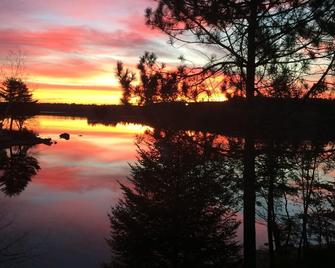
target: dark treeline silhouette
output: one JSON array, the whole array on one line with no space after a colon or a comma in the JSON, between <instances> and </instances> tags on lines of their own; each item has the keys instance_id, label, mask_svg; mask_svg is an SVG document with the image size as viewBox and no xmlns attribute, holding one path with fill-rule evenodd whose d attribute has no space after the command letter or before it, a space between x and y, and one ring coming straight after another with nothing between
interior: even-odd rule
<instances>
[{"instance_id":1,"label":"dark treeline silhouette","mask_svg":"<svg viewBox=\"0 0 335 268\"><path fill-rule=\"evenodd\" d=\"M13 196L18 195L25 189L32 178L34 176L38 173L40 167L37 159L29 154L29 149L32 147L26 146L10 146L9 148L0 150L0 189L5 195L9 196Z\"/></svg>"},{"instance_id":2,"label":"dark treeline silhouette","mask_svg":"<svg viewBox=\"0 0 335 268\"><path fill-rule=\"evenodd\" d=\"M216 146L216 140L217 136L204 133L191 133L183 131L164 131L156 130L138 137L138 161L131 167L130 186L122 185L124 196L112 210L110 215L111 233L108 242L111 248L111 263L106 267L233 267L239 259L239 248L236 241L235 233L239 223L236 219L235 213L238 207L238 180L230 159L218 153L222 149Z\"/></svg>"},{"instance_id":3,"label":"dark treeline silhouette","mask_svg":"<svg viewBox=\"0 0 335 268\"><path fill-rule=\"evenodd\" d=\"M335 115L335 101L324 99L310 99L306 100L279 98L254 98L254 109L250 112L247 107L245 99L236 97L224 102L207 102L191 103L179 102L159 103L143 106L104 105L52 104L42 103L34 105L34 112L30 110L29 105L21 105L16 110L25 109L31 112L23 112L22 122L33 115L56 115L87 118L90 124L115 124L119 122L142 123L155 127L169 127L181 129L188 129L209 131L219 133L224 133L236 136L244 136L245 134L247 123L252 123L253 132L257 136L263 137L267 132L270 137L296 136L300 138L304 137L331 137L335 132L332 122ZM0 104L0 111L4 111L6 106ZM248 116L252 115L253 119L251 122L247 120Z\"/></svg>"},{"instance_id":4,"label":"dark treeline silhouette","mask_svg":"<svg viewBox=\"0 0 335 268\"><path fill-rule=\"evenodd\" d=\"M188 129L209 131L219 133L225 133L230 135L241 136L245 135L248 113L253 115L252 127L256 136L264 137L264 134L268 133L270 137L296 136L300 138L304 137L331 137L334 129L332 122L335 115L334 101L325 99L311 99L307 100L274 98L254 98L255 107L252 112L249 112L244 98L233 98L226 102L208 102L190 103L180 102L158 103L142 107L138 106L106 105L51 104L37 104L38 110L35 114L46 115L57 115L87 118L90 124L115 124L118 122L141 123L156 127L169 127L181 129ZM0 111L3 107L0 104Z\"/></svg>"},{"instance_id":5,"label":"dark treeline silhouette","mask_svg":"<svg viewBox=\"0 0 335 268\"><path fill-rule=\"evenodd\" d=\"M140 123L159 128L169 127L179 129L209 131L213 133L218 133L242 137L246 134L247 124L251 124L253 131L253 135L264 138L264 136L275 137L289 137L306 138L319 137L332 138L335 132L332 123L331 123L335 115L334 101L330 100L311 99L307 101L300 100L260 98L254 99L255 109L250 112L247 107L245 99L241 98L234 98L226 102L213 102L191 103L186 104L181 102L173 103L160 103L144 106L146 107L132 107L124 108L123 112L117 113L113 113L113 107L111 110L101 107L101 112L92 115L88 117L89 124L95 124L99 123L107 125L119 122ZM254 119L252 122L247 121L247 115L252 114Z\"/></svg>"}]
</instances>

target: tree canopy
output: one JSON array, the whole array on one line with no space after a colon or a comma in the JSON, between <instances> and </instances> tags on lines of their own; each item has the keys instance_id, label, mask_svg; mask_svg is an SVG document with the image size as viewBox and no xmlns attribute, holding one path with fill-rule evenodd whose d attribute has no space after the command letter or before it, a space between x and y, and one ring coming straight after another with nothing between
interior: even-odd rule
<instances>
[{"instance_id":1,"label":"tree canopy","mask_svg":"<svg viewBox=\"0 0 335 268\"><path fill-rule=\"evenodd\" d=\"M233 91L233 95L241 95L246 97L246 107L249 112L246 117L246 131L244 147L243 175L244 205L243 215L244 235L244 266L249 268L256 267L256 253L255 206L256 202L255 143L253 128L254 117L252 112L254 96L262 96L300 98L307 98L320 95L334 89L333 79L335 66L335 0L175 0L155 0L157 6L146 9L147 24L162 31L168 35L171 42L177 42L205 50L208 59L207 63L197 69L197 73L192 72L192 77L200 76L199 80L215 75L221 79L221 86L222 92Z\"/></svg>"},{"instance_id":2,"label":"tree canopy","mask_svg":"<svg viewBox=\"0 0 335 268\"><path fill-rule=\"evenodd\" d=\"M8 78L2 83L2 87L0 87L0 97L4 102L9 103L32 103L34 102L32 94L26 84L19 78L11 77L12 78Z\"/></svg>"},{"instance_id":3,"label":"tree canopy","mask_svg":"<svg viewBox=\"0 0 335 268\"><path fill-rule=\"evenodd\" d=\"M157 0L156 8L148 8L146 12L147 24L153 27L158 28L167 34L173 42L180 42L199 47L206 47L206 51L214 52L216 56L209 57L208 63L200 69L198 73L209 72L223 74L221 87L223 91L233 89L247 95L249 80L250 95L262 95L280 97L308 97L325 91L328 85L334 86L329 79L329 75L334 73L335 4L334 0L232 0Z\"/></svg>"},{"instance_id":4,"label":"tree canopy","mask_svg":"<svg viewBox=\"0 0 335 268\"><path fill-rule=\"evenodd\" d=\"M26 105L30 106L37 102L33 98L33 96L30 90L21 78L13 77L9 77L4 80L0 89L0 101L4 102L6 106L5 112L2 119L5 120L9 119L9 127L12 131L14 121L16 121L19 130L22 130L24 123L29 116L33 107L25 107L21 105Z\"/></svg>"},{"instance_id":5,"label":"tree canopy","mask_svg":"<svg viewBox=\"0 0 335 268\"><path fill-rule=\"evenodd\" d=\"M196 101L201 94L204 94L208 96L212 93L207 89L205 84L198 81L198 78L192 75L192 70L188 69L185 65L181 65L170 70L164 63L159 63L155 53L145 52L140 58L137 67L139 81L135 86L136 74L127 68L124 68L123 62L117 61L116 74L123 91L123 95L121 99L121 104L129 104L133 98L139 105L146 105L158 102L167 102L179 100L189 100Z\"/></svg>"}]
</instances>

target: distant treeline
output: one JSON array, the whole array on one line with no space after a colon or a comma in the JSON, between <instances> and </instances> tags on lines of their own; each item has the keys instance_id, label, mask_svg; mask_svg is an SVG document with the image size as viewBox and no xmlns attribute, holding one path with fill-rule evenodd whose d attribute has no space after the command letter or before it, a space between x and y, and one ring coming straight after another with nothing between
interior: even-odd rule
<instances>
[{"instance_id":1,"label":"distant treeline","mask_svg":"<svg viewBox=\"0 0 335 268\"><path fill-rule=\"evenodd\" d=\"M20 111L29 112L42 115L57 115L86 117L89 123L95 124L99 123L108 125L112 125L121 121L146 124L150 126L162 128L175 128L193 130L207 130L213 132L239 136L243 136L245 130L247 114L249 110L244 98L234 98L225 102L199 102L195 103L175 102L157 103L144 106L67 104L39 103L30 110L29 105L22 105L15 107L16 111ZM335 137L335 127L333 123L335 119L335 101L326 99L309 99L305 100L297 99L271 98L255 98L252 111L254 120L253 124L255 136L260 136L269 135L294 137L295 135L302 136L311 137L315 136L328 138ZM0 104L0 112L3 114L6 110L6 104Z\"/></svg>"}]
</instances>

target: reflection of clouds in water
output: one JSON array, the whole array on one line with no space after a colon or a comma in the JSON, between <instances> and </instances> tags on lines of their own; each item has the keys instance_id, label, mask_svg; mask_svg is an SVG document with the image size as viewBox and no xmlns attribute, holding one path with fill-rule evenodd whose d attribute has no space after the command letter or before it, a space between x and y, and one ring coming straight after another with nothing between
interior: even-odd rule
<instances>
[{"instance_id":1,"label":"reflection of clouds in water","mask_svg":"<svg viewBox=\"0 0 335 268\"><path fill-rule=\"evenodd\" d=\"M105 138L93 137L89 137L73 137L68 141L58 141L57 144L47 148L44 146L39 146L41 155L41 161L50 162L59 161L57 162L69 163L83 161L101 162L107 164L114 161L126 161L134 158L136 154L134 150L133 137L122 138L121 140L116 137Z\"/></svg>"},{"instance_id":2,"label":"reflection of clouds in water","mask_svg":"<svg viewBox=\"0 0 335 268\"><path fill-rule=\"evenodd\" d=\"M49 119L45 121L38 119L43 123L38 125L40 136L50 135L55 138L58 143L51 146L38 145L34 150L41 166L41 170L30 185L18 198L10 199L8 207L18 215L18 229L28 228L38 234L43 234L47 233L49 238L47 248L49 253L45 261L45 267L52 263L57 267L79 266L84 267L94 267L107 257L107 247L103 238L107 236L109 223L106 216L111 204L115 204L121 195L118 180L122 182L129 171L128 163L134 161L135 154L134 138L137 128L129 127L133 130L127 132L127 127L88 126L86 119L69 120L62 118L54 118L46 117ZM68 141L59 140L58 135L62 132L67 131L67 126L72 126L74 134L69 131L72 138Z\"/></svg>"},{"instance_id":3,"label":"reflection of clouds in water","mask_svg":"<svg viewBox=\"0 0 335 268\"><path fill-rule=\"evenodd\" d=\"M135 146L130 141L121 146L108 147L104 148L86 142L82 143L79 139L74 141L69 141L70 145L74 143L75 147L67 145L66 142L49 147L40 147L39 158L42 168L41 172L36 178L35 183L43 185L51 190L54 188L71 191L75 191L94 188L101 188L114 189L120 187L116 187L116 180L122 179L129 173L129 165L135 157Z\"/></svg>"},{"instance_id":4,"label":"reflection of clouds in water","mask_svg":"<svg viewBox=\"0 0 335 268\"><path fill-rule=\"evenodd\" d=\"M136 160L135 134L143 134L144 128L140 125L119 124L113 127L100 125L88 126L86 119L73 119L46 117L38 117L41 123L38 127L41 135L50 135L56 139L58 143L49 147L40 145L33 149L34 155L38 160L42 168L29 185L17 198L9 199L2 197L8 201L8 207L18 215L19 229L31 229L38 233L49 233L51 238L48 248L51 252L47 259L55 263L55 267L62 267L75 266L90 267L103 260L107 260L107 247L103 238L108 236L109 228L109 223L106 215L111 206L115 205L122 195L118 181L131 188L130 182L125 179L130 170L128 164ZM184 147L170 147L165 151L167 160L173 156L178 160L186 160L181 156L189 154L191 158L193 150L206 151L201 149L205 147L209 156L213 151L224 154L213 161L207 161L204 157L200 162L202 168L196 167L188 174L194 174L200 170L205 173L212 169L231 175L231 181L238 183L242 176L243 160L243 139L202 133L198 133L198 140L196 131L184 131ZM326 176L321 172L329 158L320 151L322 147L316 147L310 143L307 147L302 144L294 146L283 142L276 144L279 154L269 153L267 142L259 142L259 153L256 158L260 188L258 199L267 198L268 186L268 174L267 170L270 156L274 157L275 162L279 164L278 180L296 179L290 186L298 187L300 175L298 162L310 163L312 155L320 162L318 177L322 180ZM258 246L262 246L267 240L266 206L267 202L263 200L257 210L265 213L256 226ZM284 225L285 221L282 198L283 189L288 185L279 185L275 184L277 217L279 229L285 235ZM298 214L301 203L298 195L295 191L288 194L289 206L295 206L295 211L288 209L298 227L294 232L299 235L301 224L301 219ZM58 135L63 132L68 132L72 135L69 141L59 140ZM226 157L226 166L215 165L221 157ZM333 169L328 169L326 178L332 181L334 173ZM242 227L237 230L237 240L242 242ZM156 146L162 146L172 142L166 138L164 142L157 142ZM185 183L185 188L191 191L196 191ZM170 190L168 198L173 197L174 191ZM165 169L170 176L177 170L169 171ZM237 219L242 221L242 216L238 212ZM238 194L242 191L236 188L234 193ZM291 237L293 244L297 237ZM329 151L331 147L328 143L326 147ZM182 182L178 180L178 185L182 187ZM305 169L308 165L299 165ZM0 177L4 173L0 168ZM167 161L165 167L171 164ZM186 212L182 216L188 216ZM204 194L203 190L199 196Z\"/></svg>"},{"instance_id":5,"label":"reflection of clouds in water","mask_svg":"<svg viewBox=\"0 0 335 268\"><path fill-rule=\"evenodd\" d=\"M49 188L49 191L89 191L93 189L101 189L105 188L115 190L120 189L116 180L123 180L129 171L129 163L133 162L136 156L134 141L134 132L139 131L143 131L143 126L132 124L121 124L117 127L95 126L87 126L86 120L80 119L75 120L63 118L46 117L45 123L54 120L51 126L58 126L53 131L60 132L63 127L78 121L75 126L85 125L84 130L78 128L77 131L83 133L83 136L78 136L72 135L69 141L58 140L57 144L47 147L40 144L37 149L39 153L39 160L42 166L41 174L36 178L35 183L43 186ZM90 133L84 133L88 127ZM97 127L99 132L94 132ZM92 135L91 129L93 129L94 135ZM42 116L41 121L45 120Z\"/></svg>"},{"instance_id":6,"label":"reflection of clouds in water","mask_svg":"<svg viewBox=\"0 0 335 268\"><path fill-rule=\"evenodd\" d=\"M34 184L38 185L43 187L45 191L50 191L54 192L61 191L75 192L90 191L96 189L107 189L113 191L120 189L118 185L117 180L121 180L125 177L128 170L122 170L121 169L122 173L112 173L107 170L104 173L100 171L100 175L99 172L90 171L90 168L72 167L57 167L53 168L48 168L42 169L39 176L34 180Z\"/></svg>"}]
</instances>

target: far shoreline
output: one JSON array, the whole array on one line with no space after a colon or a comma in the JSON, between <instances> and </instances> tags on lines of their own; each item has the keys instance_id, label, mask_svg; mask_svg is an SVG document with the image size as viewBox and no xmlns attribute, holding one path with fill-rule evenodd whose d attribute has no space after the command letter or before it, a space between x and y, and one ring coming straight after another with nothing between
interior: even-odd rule
<instances>
[{"instance_id":1,"label":"far shoreline","mask_svg":"<svg viewBox=\"0 0 335 268\"><path fill-rule=\"evenodd\" d=\"M207 131L241 137L244 136L247 115L249 111L244 98L234 98L223 102L176 102L156 103L144 106L124 105L67 104L63 103L37 103L35 111L31 111L31 115L65 116L87 118L89 124L114 125L119 122L139 123L158 128L173 128L177 129ZM253 104L252 114L255 137L273 137L306 138L335 139L335 128L334 124L335 114L335 100L327 99L293 99L256 97ZM0 103L0 113L5 111L5 103ZM25 106L23 110L29 111L29 107ZM22 105L14 109L22 109Z\"/></svg>"}]
</instances>

